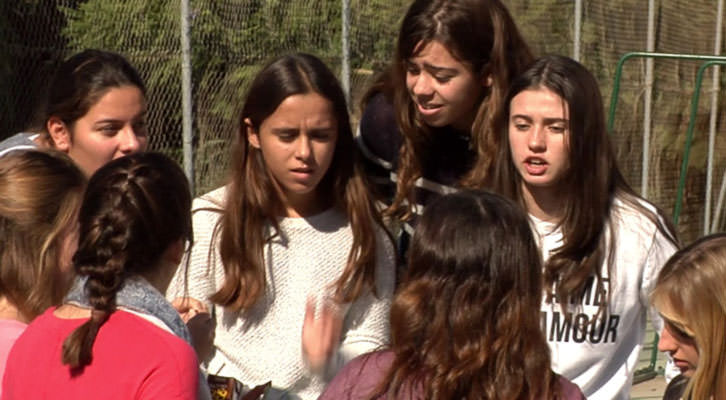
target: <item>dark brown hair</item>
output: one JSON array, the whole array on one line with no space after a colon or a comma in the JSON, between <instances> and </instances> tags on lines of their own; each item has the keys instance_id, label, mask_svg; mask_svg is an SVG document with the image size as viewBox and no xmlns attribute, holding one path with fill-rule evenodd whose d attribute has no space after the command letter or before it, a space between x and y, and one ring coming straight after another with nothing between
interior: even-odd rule
<instances>
[{"instance_id":1,"label":"dark brown hair","mask_svg":"<svg viewBox=\"0 0 726 400\"><path fill-rule=\"evenodd\" d=\"M62 275L59 263L64 242L74 228L86 178L67 155L54 151L16 150L0 158L0 266L0 296L6 297L9 302L17 308L24 318L32 320L49 307L60 303L68 288L69 278Z\"/></svg>"},{"instance_id":2,"label":"dark brown hair","mask_svg":"<svg viewBox=\"0 0 726 400\"><path fill-rule=\"evenodd\" d=\"M126 86L138 87L145 96L146 88L142 79L136 69L121 55L108 51L88 49L74 55L64 61L56 71L48 87L45 101L39 111L31 130L45 133L42 139L47 145L52 146L53 142L48 135L46 123L52 117L58 117L71 131L75 122L86 114L92 106L98 102L110 89Z\"/></svg>"},{"instance_id":3,"label":"dark brown hair","mask_svg":"<svg viewBox=\"0 0 726 400\"><path fill-rule=\"evenodd\" d=\"M240 125L236 143L232 150L231 176L221 217L214 233L220 235L219 249L225 272L225 283L210 299L216 303L235 310L249 309L264 294L266 282L262 248L279 232L277 217L282 206L260 151L249 144L244 120L249 119L253 128L258 129L264 120L272 114L283 100L296 94L317 93L331 102L338 125L338 133L332 163L316 189L327 195L334 205L346 213L353 232L353 242L346 267L336 284L336 296L339 301L352 301L362 294L365 287L375 291L376 227L381 226L381 219L369 194L359 166L359 154L353 140L344 94L332 72L316 57L306 54L292 54L276 59L261 70L251 84L239 119ZM271 234L266 235L264 228L267 223L273 227Z\"/></svg>"},{"instance_id":4,"label":"dark brown hair","mask_svg":"<svg viewBox=\"0 0 726 400\"><path fill-rule=\"evenodd\" d=\"M676 244L675 230L653 205L653 211L643 205L645 201L636 194L626 182L618 167L605 123L604 109L598 83L594 77L584 66L567 57L551 55L539 59L512 83L496 125L502 145L499 149L495 171L492 177L492 188L523 205L522 180L514 165L508 138L508 125L511 100L522 91L544 88L556 93L568 107L569 123L568 132L569 168L561 181L567 186L561 190L564 215L559 224L563 234L563 243L551 255L545 265L545 288L556 286L555 295L565 307L568 301L583 294L589 277L603 278L602 264L606 259L611 260L615 252L617 239L611 216L614 199L618 198L652 221L657 228L667 239ZM606 293L602 279L597 279L599 292ZM606 225L610 225L610 239L605 233ZM607 307L608 299L601 304L601 310Z\"/></svg>"},{"instance_id":5,"label":"dark brown hair","mask_svg":"<svg viewBox=\"0 0 726 400\"><path fill-rule=\"evenodd\" d=\"M158 262L163 254L175 241L191 238L191 196L185 175L175 162L160 153L138 153L109 162L91 177L84 197L79 216L80 227L79 246L73 260L78 275L87 277L84 289L92 309L92 317L71 333L63 344L62 362L75 368L89 364L92 358L92 347L99 329L115 309L116 294L127 277L134 274L152 274L159 266Z\"/></svg>"},{"instance_id":6,"label":"dark brown hair","mask_svg":"<svg viewBox=\"0 0 726 400\"><path fill-rule=\"evenodd\" d=\"M532 60L531 52L518 30L505 6L498 0L416 0L409 8L402 22L393 64L371 91L379 91L382 86L388 87L383 91L391 94L403 143L399 154L396 195L386 213L406 220L412 211L414 181L420 177L422 158L426 151L426 144L433 133L432 128L420 120L405 83L408 60L424 47L420 45L436 40L447 48L454 58L468 65L475 76L483 80L490 77L491 84L478 106L475 119L471 128L471 145L477 155L469 173L459 182L465 187L481 187L494 159L496 148L495 136L492 129L493 114L503 105L503 100L511 80L526 68Z\"/></svg>"},{"instance_id":7,"label":"dark brown hair","mask_svg":"<svg viewBox=\"0 0 726 400\"><path fill-rule=\"evenodd\" d=\"M429 204L417 225L409 252L408 269L402 285L392 304L391 315L391 347L395 358L376 394L395 398L406 391L427 399L553 399L558 391L556 376L550 369L549 349L539 324L542 289L540 255L526 216L518 206L497 195L485 192L462 192L444 196Z\"/></svg>"}]
</instances>

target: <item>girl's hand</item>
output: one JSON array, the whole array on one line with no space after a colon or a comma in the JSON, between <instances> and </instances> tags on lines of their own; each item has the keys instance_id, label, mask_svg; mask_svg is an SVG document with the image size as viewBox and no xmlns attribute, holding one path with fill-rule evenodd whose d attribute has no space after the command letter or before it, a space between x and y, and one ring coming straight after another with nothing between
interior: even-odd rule
<instances>
[{"instance_id":1,"label":"girl's hand","mask_svg":"<svg viewBox=\"0 0 726 400\"><path fill-rule=\"evenodd\" d=\"M308 299L306 306L306 310L302 334L302 346L303 354L313 372L322 370L330 357L337 348L340 338L342 326L342 319L337 306L332 302L325 300L317 318L315 304L312 299Z\"/></svg>"},{"instance_id":2,"label":"girl's hand","mask_svg":"<svg viewBox=\"0 0 726 400\"><path fill-rule=\"evenodd\" d=\"M211 356L214 349L213 343L215 335L213 320L205 304L193 298L187 297L181 297L175 299L172 304L188 327L192 341L192 344L197 354L199 362L205 361Z\"/></svg>"},{"instance_id":3,"label":"girl's hand","mask_svg":"<svg viewBox=\"0 0 726 400\"><path fill-rule=\"evenodd\" d=\"M178 297L172 301L172 305L177 311L180 315L183 321L186 323L198 314L204 313L209 314L209 310L205 304L198 300L190 297Z\"/></svg>"}]
</instances>

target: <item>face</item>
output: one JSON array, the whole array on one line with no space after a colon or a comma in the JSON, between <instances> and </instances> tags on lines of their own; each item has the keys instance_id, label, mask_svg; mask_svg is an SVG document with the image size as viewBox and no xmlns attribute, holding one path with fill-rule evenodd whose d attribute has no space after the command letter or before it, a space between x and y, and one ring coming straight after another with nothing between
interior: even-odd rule
<instances>
[{"instance_id":1,"label":"face","mask_svg":"<svg viewBox=\"0 0 726 400\"><path fill-rule=\"evenodd\" d=\"M90 108L86 114L77 120L69 127L56 118L49 118L48 129L55 144L58 149L67 153L88 177L99 168L113 159L144 150L147 144L146 103L142 90L134 86L124 86L110 89Z\"/></svg>"},{"instance_id":2,"label":"face","mask_svg":"<svg viewBox=\"0 0 726 400\"><path fill-rule=\"evenodd\" d=\"M258 129L252 126L250 121L246 119L248 139L251 146L260 150L267 169L276 184L288 216L299 216L316 211L316 205L319 204L316 188L325 175L332 161L337 141L338 127L332 103L316 92L289 96L279 105L273 113L264 120Z\"/></svg>"},{"instance_id":3,"label":"face","mask_svg":"<svg viewBox=\"0 0 726 400\"><path fill-rule=\"evenodd\" d=\"M476 76L469 65L461 62L454 58L447 48L438 41L432 41L425 44L414 56L407 60L406 85L409 93L419 115L426 124L433 127L442 127L450 125L462 130L469 130L473 121L484 90L485 79ZM421 46L420 42L416 50Z\"/></svg>"},{"instance_id":4,"label":"face","mask_svg":"<svg viewBox=\"0 0 726 400\"><path fill-rule=\"evenodd\" d=\"M698 364L699 356L695 341L693 337L684 331L686 330L678 324L663 317L664 321L664 327L661 333L658 344L658 349L663 352L668 352L672 357L675 364L681 371L681 373L688 377L692 376Z\"/></svg>"},{"instance_id":5,"label":"face","mask_svg":"<svg viewBox=\"0 0 726 400\"><path fill-rule=\"evenodd\" d=\"M569 153L568 148L569 126L568 107L560 96L545 88L525 90L514 96L511 102L508 126L508 136L511 154L515 166L521 177L525 188L531 191L535 189L556 189L568 170L569 164L568 157Z\"/></svg>"}]
</instances>

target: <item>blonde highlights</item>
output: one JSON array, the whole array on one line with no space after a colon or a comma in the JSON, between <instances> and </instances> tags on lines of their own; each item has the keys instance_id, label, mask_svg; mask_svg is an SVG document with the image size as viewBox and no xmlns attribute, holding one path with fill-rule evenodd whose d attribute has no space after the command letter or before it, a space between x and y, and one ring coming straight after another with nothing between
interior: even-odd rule
<instances>
[{"instance_id":1,"label":"blonde highlights","mask_svg":"<svg viewBox=\"0 0 726 400\"><path fill-rule=\"evenodd\" d=\"M49 307L60 303L68 288L69 279L65 278L61 271L60 258L66 237L74 226L85 183L85 177L66 155L55 151L14 151L0 158L0 256L0 295L6 297L26 319L33 319Z\"/></svg>"},{"instance_id":2,"label":"blonde highlights","mask_svg":"<svg viewBox=\"0 0 726 400\"><path fill-rule=\"evenodd\" d=\"M683 398L700 399L719 399L726 398L726 233L705 236L673 255L662 269L651 297L653 303L667 318L672 319L683 325L695 340L699 355L697 367L686 388Z\"/></svg>"}]
</instances>

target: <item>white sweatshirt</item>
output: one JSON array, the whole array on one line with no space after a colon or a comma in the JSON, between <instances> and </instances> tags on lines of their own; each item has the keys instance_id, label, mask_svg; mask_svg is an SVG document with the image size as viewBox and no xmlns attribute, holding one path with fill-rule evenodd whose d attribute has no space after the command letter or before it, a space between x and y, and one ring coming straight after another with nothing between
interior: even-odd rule
<instances>
[{"instance_id":1,"label":"white sweatshirt","mask_svg":"<svg viewBox=\"0 0 726 400\"><path fill-rule=\"evenodd\" d=\"M596 294L595 285L590 285L582 301L569 305L567 315L563 312L557 300L549 302L545 293L542 306L542 326L551 350L553 370L569 379L579 386L588 399L595 400L628 399L633 376L644 336L646 325L646 314L649 313L654 326L658 332L663 324L649 303L649 295L654 286L659 271L670 256L676 251L676 247L658 231L655 224L645 215L623 201L615 199L610 217L615 223L616 252L608 273L606 256L601 272L604 280L609 280L610 300L604 322L589 327L584 331L574 327L579 324L589 322L598 310L598 306L605 296ZM552 251L562 245L562 232L554 224L542 221L530 216L538 236L544 260L548 259ZM645 207L655 212L655 208L643 201ZM605 232L610 238L610 230Z\"/></svg>"}]
</instances>

